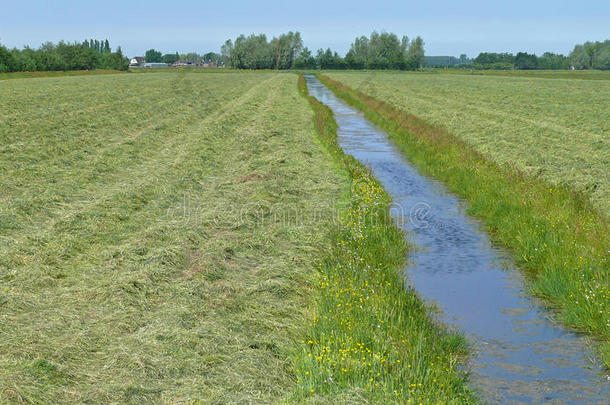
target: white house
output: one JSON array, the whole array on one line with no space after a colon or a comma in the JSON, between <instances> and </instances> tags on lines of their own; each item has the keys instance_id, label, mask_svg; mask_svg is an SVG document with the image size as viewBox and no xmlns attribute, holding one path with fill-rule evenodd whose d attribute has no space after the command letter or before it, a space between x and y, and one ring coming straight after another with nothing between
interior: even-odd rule
<instances>
[{"instance_id":1,"label":"white house","mask_svg":"<svg viewBox=\"0 0 610 405\"><path fill-rule=\"evenodd\" d=\"M144 65L145 61L145 58L140 56L135 56L137 57L133 57L130 61L130 66L140 66Z\"/></svg>"}]
</instances>

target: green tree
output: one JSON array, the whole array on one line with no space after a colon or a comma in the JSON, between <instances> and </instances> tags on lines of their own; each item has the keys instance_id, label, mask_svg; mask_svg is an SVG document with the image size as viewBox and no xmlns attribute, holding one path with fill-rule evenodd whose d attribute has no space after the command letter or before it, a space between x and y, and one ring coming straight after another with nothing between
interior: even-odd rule
<instances>
[{"instance_id":1,"label":"green tree","mask_svg":"<svg viewBox=\"0 0 610 405\"><path fill-rule=\"evenodd\" d=\"M67 70L67 66L65 61L57 51L56 45L51 42L46 42L39 48L38 52L39 64L39 68L42 70L54 71Z\"/></svg>"},{"instance_id":2,"label":"green tree","mask_svg":"<svg viewBox=\"0 0 610 405\"><path fill-rule=\"evenodd\" d=\"M37 49L26 47L20 50L16 48L10 51L0 45L0 71L29 71L62 70L94 69L98 68L115 69L128 69L128 60L124 56L119 46L116 52L107 52L101 53L95 48L96 44L94 40L86 40L81 43L68 43L60 41L57 45L47 41ZM104 48L109 48L109 44L103 43Z\"/></svg>"},{"instance_id":3,"label":"green tree","mask_svg":"<svg viewBox=\"0 0 610 405\"><path fill-rule=\"evenodd\" d=\"M66 63L66 68L69 70L90 70L99 67L100 55L95 49L87 48L81 45L74 45L60 42L57 47L57 51Z\"/></svg>"},{"instance_id":4,"label":"green tree","mask_svg":"<svg viewBox=\"0 0 610 405\"><path fill-rule=\"evenodd\" d=\"M369 39L365 36L360 36L362 37L357 37L351 45L350 49L347 53L345 58L346 62L351 69L364 69L369 61Z\"/></svg>"},{"instance_id":5,"label":"green tree","mask_svg":"<svg viewBox=\"0 0 610 405\"><path fill-rule=\"evenodd\" d=\"M584 45L576 45L573 50L570 54L569 58L572 65L577 69L584 69L588 68L589 57Z\"/></svg>"},{"instance_id":6,"label":"green tree","mask_svg":"<svg viewBox=\"0 0 610 405\"><path fill-rule=\"evenodd\" d=\"M175 62L178 61L179 57L179 56L177 52L172 54L166 54L162 56L162 62L170 64Z\"/></svg>"},{"instance_id":7,"label":"green tree","mask_svg":"<svg viewBox=\"0 0 610 405\"><path fill-rule=\"evenodd\" d=\"M496 69L501 70L512 69L514 66L515 58L512 54L508 53L487 53L483 52L478 55L473 61L473 66L478 69Z\"/></svg>"},{"instance_id":8,"label":"green tree","mask_svg":"<svg viewBox=\"0 0 610 405\"><path fill-rule=\"evenodd\" d=\"M229 38L221 47L221 56L223 63L225 66L234 67L232 64L231 55L233 51L234 47L233 48L233 43Z\"/></svg>"},{"instance_id":9,"label":"green tree","mask_svg":"<svg viewBox=\"0 0 610 405\"><path fill-rule=\"evenodd\" d=\"M153 63L158 63L162 62L162 54L161 52L154 49L148 49L145 54L145 58L146 62Z\"/></svg>"},{"instance_id":10,"label":"green tree","mask_svg":"<svg viewBox=\"0 0 610 405\"><path fill-rule=\"evenodd\" d=\"M25 47L21 52L16 52L15 55L16 61L17 59L18 66L17 70L22 71L36 71L40 70L37 64L37 52L29 47Z\"/></svg>"},{"instance_id":11,"label":"green tree","mask_svg":"<svg viewBox=\"0 0 610 405\"><path fill-rule=\"evenodd\" d=\"M405 50L404 46L408 43L408 39L399 40L395 34L383 32L381 33L373 32L370 36L368 43L368 54L367 67L374 69L404 69L405 54Z\"/></svg>"},{"instance_id":12,"label":"green tree","mask_svg":"<svg viewBox=\"0 0 610 405\"><path fill-rule=\"evenodd\" d=\"M268 43L265 35L263 34L257 35L253 34L247 37L240 35L235 41L232 49L230 58L232 67L240 69L268 69L273 67L273 59L272 50Z\"/></svg>"},{"instance_id":13,"label":"green tree","mask_svg":"<svg viewBox=\"0 0 610 405\"><path fill-rule=\"evenodd\" d=\"M418 36L410 44L407 52L407 56L408 62L412 68L417 69L423 67L425 59L424 42L422 38Z\"/></svg>"},{"instance_id":14,"label":"green tree","mask_svg":"<svg viewBox=\"0 0 610 405\"><path fill-rule=\"evenodd\" d=\"M555 70L562 69L566 69L568 66L568 59L564 55L551 53L552 52L546 52L538 58L538 69Z\"/></svg>"},{"instance_id":15,"label":"green tree","mask_svg":"<svg viewBox=\"0 0 610 405\"><path fill-rule=\"evenodd\" d=\"M245 69L289 69L293 68L296 60L299 56L303 48L303 44L300 33L291 31L285 34L282 34L278 37L274 37L271 41L267 41L267 37L263 34L257 35L253 34L249 36L241 35L234 40L236 41L227 40L221 48L221 57L225 64L234 68Z\"/></svg>"},{"instance_id":16,"label":"green tree","mask_svg":"<svg viewBox=\"0 0 610 405\"><path fill-rule=\"evenodd\" d=\"M351 45L345 57L345 63L349 68L356 69L398 69L403 70L409 67L407 56L407 51L409 47L409 37L403 36L400 40L395 34L383 32L379 33L374 30L369 37L363 36L357 37Z\"/></svg>"},{"instance_id":17,"label":"green tree","mask_svg":"<svg viewBox=\"0 0 610 405\"><path fill-rule=\"evenodd\" d=\"M294 63L294 67L298 69L316 69L316 59L308 48L304 47L297 58L296 58Z\"/></svg>"},{"instance_id":18,"label":"green tree","mask_svg":"<svg viewBox=\"0 0 610 405\"><path fill-rule=\"evenodd\" d=\"M596 59L596 64L595 62L594 68L604 70L610 70L610 41L606 40L604 44L600 49Z\"/></svg>"},{"instance_id":19,"label":"green tree","mask_svg":"<svg viewBox=\"0 0 610 405\"><path fill-rule=\"evenodd\" d=\"M7 72L14 71L16 62L11 52L7 48L0 44L0 72Z\"/></svg>"},{"instance_id":20,"label":"green tree","mask_svg":"<svg viewBox=\"0 0 610 405\"><path fill-rule=\"evenodd\" d=\"M317 64L320 68L321 69L330 69L334 68L334 60L332 52L329 47L325 52L322 48L317 51Z\"/></svg>"},{"instance_id":21,"label":"green tree","mask_svg":"<svg viewBox=\"0 0 610 405\"><path fill-rule=\"evenodd\" d=\"M300 53L303 47L303 42L300 33L291 31L286 34L281 34L278 38L273 38L269 45L273 56L273 68L278 69L291 69L294 65L295 60Z\"/></svg>"},{"instance_id":22,"label":"green tree","mask_svg":"<svg viewBox=\"0 0 610 405\"><path fill-rule=\"evenodd\" d=\"M530 70L538 68L538 57L534 54L530 54L523 52L519 52L515 57L515 68L522 70Z\"/></svg>"},{"instance_id":23,"label":"green tree","mask_svg":"<svg viewBox=\"0 0 610 405\"><path fill-rule=\"evenodd\" d=\"M214 52L209 52L203 55L202 54L202 59L207 62L212 62L218 65L222 65L223 64L223 60L222 55Z\"/></svg>"},{"instance_id":24,"label":"green tree","mask_svg":"<svg viewBox=\"0 0 610 405\"><path fill-rule=\"evenodd\" d=\"M576 45L571 53L570 52L569 59L570 63L576 68L581 69L608 69L608 54L610 46L610 40L606 40L603 42L586 42L583 44Z\"/></svg>"}]
</instances>

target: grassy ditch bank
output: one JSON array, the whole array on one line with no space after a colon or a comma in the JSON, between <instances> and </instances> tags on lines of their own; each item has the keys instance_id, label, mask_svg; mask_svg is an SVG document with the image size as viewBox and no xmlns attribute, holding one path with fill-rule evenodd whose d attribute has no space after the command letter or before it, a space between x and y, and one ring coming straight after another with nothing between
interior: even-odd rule
<instances>
[{"instance_id":1,"label":"grassy ditch bank","mask_svg":"<svg viewBox=\"0 0 610 405\"><path fill-rule=\"evenodd\" d=\"M407 249L403 234L395 225L388 211L390 198L365 167L343 152L337 143L335 122L331 110L308 94L305 79L299 76L299 92L308 98L315 115L316 127L322 142L331 154L349 173L352 182L349 208L341 214L337 231L325 257L318 265L319 277L316 296L317 310L296 358L297 387L290 400L312 402L372 402L385 403L454 402L465 403L474 402L473 395L466 385L466 376L459 370L459 361L466 351L466 343L463 337L449 333L431 320L427 309L412 289L405 289L402 270Z\"/></svg>"},{"instance_id":2,"label":"grassy ditch bank","mask_svg":"<svg viewBox=\"0 0 610 405\"><path fill-rule=\"evenodd\" d=\"M353 89L324 75L319 78L338 96L365 113L367 118L387 131L408 159L426 174L443 181L450 189L468 202L468 212L483 221L494 241L511 250L518 266L526 271L531 281L530 286L533 293L546 299L547 303L557 309L556 315L564 324L590 334L600 341L599 350L605 366L610 367L610 239L608 218L591 204L588 198L565 187L554 186L539 178L525 175L517 170L503 167L489 161L453 135L387 103Z\"/></svg>"}]
</instances>

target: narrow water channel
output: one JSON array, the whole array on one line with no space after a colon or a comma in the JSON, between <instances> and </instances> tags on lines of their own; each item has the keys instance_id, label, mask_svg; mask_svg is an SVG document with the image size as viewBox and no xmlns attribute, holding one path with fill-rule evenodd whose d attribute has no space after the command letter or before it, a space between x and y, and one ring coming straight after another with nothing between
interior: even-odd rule
<instances>
[{"instance_id":1,"label":"narrow water channel","mask_svg":"<svg viewBox=\"0 0 610 405\"><path fill-rule=\"evenodd\" d=\"M409 265L406 269L410 283L424 299L436 305L441 311L441 319L464 333L473 344L474 352L470 367L472 384L478 390L483 401L489 403L527 403L610 404L610 383L597 362L593 360L585 339L552 323L540 302L526 293L523 279L506 254L492 246L488 236L477 222L465 214L463 202L446 190L442 184L421 175L405 159L385 133L364 118L363 114L336 97L313 76L306 76L309 93L332 109L338 126L339 144L346 152L368 166L393 199L392 213L400 227L407 231L406 236L415 247L408 259Z\"/></svg>"}]
</instances>

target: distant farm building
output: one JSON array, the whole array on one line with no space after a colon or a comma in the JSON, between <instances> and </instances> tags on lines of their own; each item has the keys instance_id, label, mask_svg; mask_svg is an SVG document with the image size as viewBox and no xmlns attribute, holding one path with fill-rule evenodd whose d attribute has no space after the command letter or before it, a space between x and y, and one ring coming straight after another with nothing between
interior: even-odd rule
<instances>
[{"instance_id":1,"label":"distant farm building","mask_svg":"<svg viewBox=\"0 0 610 405\"><path fill-rule=\"evenodd\" d=\"M179 60L169 65L175 67L197 67L210 68L214 68L218 67L216 63L212 61L199 60L199 61L198 61Z\"/></svg>"},{"instance_id":2,"label":"distant farm building","mask_svg":"<svg viewBox=\"0 0 610 405\"><path fill-rule=\"evenodd\" d=\"M137 57L133 57L130 61L130 67L143 66L145 63L145 58L140 56L135 56Z\"/></svg>"},{"instance_id":3,"label":"distant farm building","mask_svg":"<svg viewBox=\"0 0 610 405\"><path fill-rule=\"evenodd\" d=\"M170 66L166 63L151 63L147 62L142 65L141 66L145 68L167 68Z\"/></svg>"},{"instance_id":4,"label":"distant farm building","mask_svg":"<svg viewBox=\"0 0 610 405\"><path fill-rule=\"evenodd\" d=\"M196 66L196 63L192 61L183 60L179 60L171 64L171 66L178 67Z\"/></svg>"},{"instance_id":5,"label":"distant farm building","mask_svg":"<svg viewBox=\"0 0 610 405\"><path fill-rule=\"evenodd\" d=\"M219 66L214 61L198 60L199 61L183 60L179 60L173 63L169 63L146 62L145 57L136 56L130 59L129 67L139 68L137 67L146 68L157 68L180 67L188 67L211 68L216 68Z\"/></svg>"}]
</instances>

